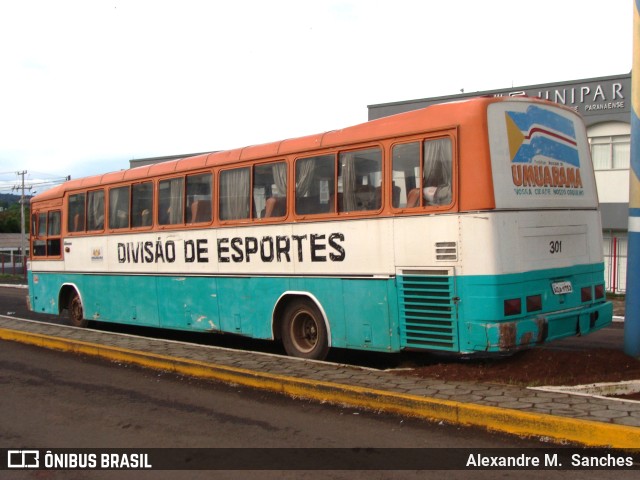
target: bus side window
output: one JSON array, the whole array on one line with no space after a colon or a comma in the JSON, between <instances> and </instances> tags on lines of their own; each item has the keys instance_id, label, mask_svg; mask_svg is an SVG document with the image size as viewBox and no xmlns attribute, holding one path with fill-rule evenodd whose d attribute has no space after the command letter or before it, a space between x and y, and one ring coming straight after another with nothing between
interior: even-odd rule
<instances>
[{"instance_id":1,"label":"bus side window","mask_svg":"<svg viewBox=\"0 0 640 480\"><path fill-rule=\"evenodd\" d=\"M183 177L160 181L159 183L158 198L158 223L161 225L174 225L184 223L184 179Z\"/></svg>"},{"instance_id":2,"label":"bus side window","mask_svg":"<svg viewBox=\"0 0 640 480\"><path fill-rule=\"evenodd\" d=\"M295 208L296 214L301 215L328 213L335 211L335 155L332 154L300 159L296 160L296 167Z\"/></svg>"},{"instance_id":3,"label":"bus side window","mask_svg":"<svg viewBox=\"0 0 640 480\"><path fill-rule=\"evenodd\" d=\"M254 166L253 197L256 218L270 218L285 217L287 209L287 166L285 162L280 162L273 164Z\"/></svg>"},{"instance_id":4,"label":"bus side window","mask_svg":"<svg viewBox=\"0 0 640 480\"><path fill-rule=\"evenodd\" d=\"M47 256L61 256L61 241L60 237L61 231L61 212L57 210L48 213L47 236Z\"/></svg>"},{"instance_id":5,"label":"bus side window","mask_svg":"<svg viewBox=\"0 0 640 480\"><path fill-rule=\"evenodd\" d=\"M450 138L441 138L437 139L424 141L424 163L423 172L424 186L423 190L424 200L427 205L446 205L452 202L452 146Z\"/></svg>"},{"instance_id":6,"label":"bus side window","mask_svg":"<svg viewBox=\"0 0 640 480\"><path fill-rule=\"evenodd\" d=\"M392 206L395 208L408 208L419 206L420 202L419 192L421 187L419 183L421 176L419 173L420 167L420 145L418 141L412 143L397 145L393 147L392 162L393 177Z\"/></svg>"},{"instance_id":7,"label":"bus side window","mask_svg":"<svg viewBox=\"0 0 640 480\"><path fill-rule=\"evenodd\" d=\"M33 241L33 256L36 257L42 256L46 256L46 242L45 238L46 234L46 229L47 213L40 213L38 214L34 214L33 225L34 223L34 232L37 232L36 238Z\"/></svg>"},{"instance_id":8,"label":"bus side window","mask_svg":"<svg viewBox=\"0 0 640 480\"><path fill-rule=\"evenodd\" d=\"M147 227L152 225L153 195L153 186L152 182L143 182L145 183L133 184L131 194L132 194L131 203L131 224L132 228Z\"/></svg>"},{"instance_id":9,"label":"bus side window","mask_svg":"<svg viewBox=\"0 0 640 480\"><path fill-rule=\"evenodd\" d=\"M228 170L220 172L219 199L219 214L220 220L233 220L246 219L250 218L250 170L247 166L239 169Z\"/></svg>"},{"instance_id":10,"label":"bus side window","mask_svg":"<svg viewBox=\"0 0 640 480\"><path fill-rule=\"evenodd\" d=\"M32 224L36 228L34 238L32 242L32 253L34 257L43 257L47 256L54 257L59 257L61 254L61 210L54 210L54 211L39 213L33 215L33 220Z\"/></svg>"},{"instance_id":11,"label":"bus side window","mask_svg":"<svg viewBox=\"0 0 640 480\"><path fill-rule=\"evenodd\" d=\"M200 174L187 176L186 181L186 217L189 223L198 223L211 222L212 218L212 176L209 172L205 174Z\"/></svg>"},{"instance_id":12,"label":"bus side window","mask_svg":"<svg viewBox=\"0 0 640 480\"><path fill-rule=\"evenodd\" d=\"M67 228L68 232L81 232L85 231L85 195L83 192L82 194L69 195L68 205Z\"/></svg>"},{"instance_id":13,"label":"bus side window","mask_svg":"<svg viewBox=\"0 0 640 480\"><path fill-rule=\"evenodd\" d=\"M338 211L343 212L377 210L381 207L382 155L379 148L340 153L339 172L342 188L342 195L338 195Z\"/></svg>"},{"instance_id":14,"label":"bus side window","mask_svg":"<svg viewBox=\"0 0 640 480\"><path fill-rule=\"evenodd\" d=\"M88 191L87 204L87 231L96 231L104 229L105 207L104 202L104 190Z\"/></svg>"},{"instance_id":15,"label":"bus side window","mask_svg":"<svg viewBox=\"0 0 640 480\"><path fill-rule=\"evenodd\" d=\"M128 186L110 189L109 194L109 228L114 229L129 228L129 214L130 192L130 187Z\"/></svg>"}]
</instances>

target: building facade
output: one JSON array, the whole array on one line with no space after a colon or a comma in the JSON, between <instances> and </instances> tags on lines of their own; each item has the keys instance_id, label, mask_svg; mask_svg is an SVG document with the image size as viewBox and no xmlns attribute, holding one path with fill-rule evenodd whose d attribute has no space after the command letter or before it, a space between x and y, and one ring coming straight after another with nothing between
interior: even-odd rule
<instances>
[{"instance_id":1,"label":"building facade","mask_svg":"<svg viewBox=\"0 0 640 480\"><path fill-rule=\"evenodd\" d=\"M368 119L370 120L425 107L435 104L483 95L498 96L525 96L539 97L562 104L575 110L584 118L590 143L602 216L607 287L612 293L624 293L626 289L627 230L629 197L631 87L631 74L612 76L479 92L378 104L368 106Z\"/></svg>"}]
</instances>

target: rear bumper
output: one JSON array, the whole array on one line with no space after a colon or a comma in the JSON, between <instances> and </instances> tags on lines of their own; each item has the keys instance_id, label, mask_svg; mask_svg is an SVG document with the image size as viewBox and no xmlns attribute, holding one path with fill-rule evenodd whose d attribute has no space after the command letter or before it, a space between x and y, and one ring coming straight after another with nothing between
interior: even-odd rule
<instances>
[{"instance_id":1,"label":"rear bumper","mask_svg":"<svg viewBox=\"0 0 640 480\"><path fill-rule=\"evenodd\" d=\"M471 322L465 324L465 329L468 334L465 353L482 352L509 352L537 345L572 336L589 334L610 324L613 316L613 305L610 301L601 303L519 319L514 321L506 321L485 323Z\"/></svg>"}]
</instances>

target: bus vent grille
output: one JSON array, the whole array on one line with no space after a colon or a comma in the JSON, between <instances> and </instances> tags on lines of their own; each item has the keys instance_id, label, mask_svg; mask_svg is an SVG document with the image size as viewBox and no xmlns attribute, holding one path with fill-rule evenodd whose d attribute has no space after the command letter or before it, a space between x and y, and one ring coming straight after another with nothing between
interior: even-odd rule
<instances>
[{"instance_id":1,"label":"bus vent grille","mask_svg":"<svg viewBox=\"0 0 640 480\"><path fill-rule=\"evenodd\" d=\"M457 242L437 242L435 246L436 246L436 259L439 261L457 261Z\"/></svg>"},{"instance_id":2,"label":"bus vent grille","mask_svg":"<svg viewBox=\"0 0 640 480\"><path fill-rule=\"evenodd\" d=\"M398 275L397 279L399 284L400 318L400 331L402 347L435 350L458 351L458 336L454 302L453 301L453 276Z\"/></svg>"}]
</instances>

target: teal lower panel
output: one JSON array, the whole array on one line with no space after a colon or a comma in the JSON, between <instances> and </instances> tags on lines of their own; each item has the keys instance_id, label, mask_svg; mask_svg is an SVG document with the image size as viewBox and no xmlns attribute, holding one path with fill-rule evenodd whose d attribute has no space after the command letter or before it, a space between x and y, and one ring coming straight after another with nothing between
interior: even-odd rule
<instances>
[{"instance_id":1,"label":"teal lower panel","mask_svg":"<svg viewBox=\"0 0 640 480\"><path fill-rule=\"evenodd\" d=\"M276 307L283 295L306 295L314 299L322 309L329 323L330 338L332 347L366 349L376 351L398 351L400 347L397 331L397 304L394 279L359 279L284 277L219 277L108 275L87 275L38 272L29 274L31 306L35 312L58 314L66 305L60 306L61 290L66 283L80 292L86 318L90 320L183 330L232 333L260 339L279 338L279 331L274 332L272 321Z\"/></svg>"},{"instance_id":2,"label":"teal lower panel","mask_svg":"<svg viewBox=\"0 0 640 480\"><path fill-rule=\"evenodd\" d=\"M601 328L611 323L613 311L611 303L602 298L595 299L595 285L604 285L604 264L594 264L498 276L462 276L457 278L457 292L460 299L458 304L460 352L497 352L518 349L578 334L583 335ZM552 283L571 282L572 292L554 295ZM505 312L505 300L511 300L518 305L520 310ZM590 294L583 298L583 289Z\"/></svg>"},{"instance_id":3,"label":"teal lower panel","mask_svg":"<svg viewBox=\"0 0 640 480\"><path fill-rule=\"evenodd\" d=\"M604 285L602 264L598 264L506 275L474 276L422 275L401 275L395 278L234 277L146 276L86 275L39 272L29 274L30 298L33 311L56 314L60 311L61 287L67 283L80 291L86 319L183 330L233 333L261 339L278 338L280 332L273 320L278 307L292 296L307 296L317 303L327 319L331 346L389 352L412 349L468 353L510 351L577 334L586 334L609 324L612 318L612 305L602 299L595 300L595 285ZM555 295L550 286L555 282L571 282L573 292ZM505 314L504 301L516 299L520 302L521 312ZM541 305L531 312L528 297L539 297ZM591 292L591 300L582 298L583 288Z\"/></svg>"}]
</instances>

